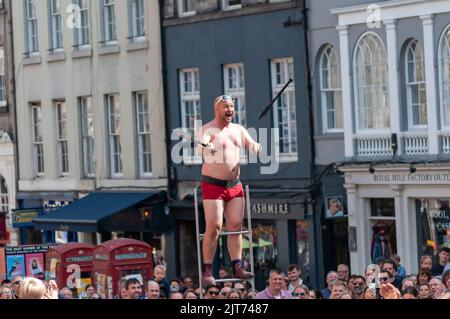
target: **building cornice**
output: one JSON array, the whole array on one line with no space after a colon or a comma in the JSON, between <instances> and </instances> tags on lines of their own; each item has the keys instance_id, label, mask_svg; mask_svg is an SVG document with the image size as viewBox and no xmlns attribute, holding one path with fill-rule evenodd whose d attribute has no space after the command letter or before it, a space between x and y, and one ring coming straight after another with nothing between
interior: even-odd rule
<instances>
[{"instance_id":1,"label":"building cornice","mask_svg":"<svg viewBox=\"0 0 450 319\"><path fill-rule=\"evenodd\" d=\"M350 25L366 23L376 15L380 22L394 20L403 18L414 17L450 12L450 1L446 0L392 0L385 2L379 2L371 4L351 6L332 9L330 11L332 15L338 15L339 25Z\"/></svg>"},{"instance_id":2,"label":"building cornice","mask_svg":"<svg viewBox=\"0 0 450 319\"><path fill-rule=\"evenodd\" d=\"M289 9L294 8L299 8L297 1L290 1L288 2L273 3L261 4L257 4L242 8L238 10L216 10L211 12L199 13L191 16L183 17L177 17L179 16L163 19L163 27L168 27L186 24L210 21L213 20L225 19L229 18L245 16L255 14L267 13L277 11Z\"/></svg>"}]
</instances>

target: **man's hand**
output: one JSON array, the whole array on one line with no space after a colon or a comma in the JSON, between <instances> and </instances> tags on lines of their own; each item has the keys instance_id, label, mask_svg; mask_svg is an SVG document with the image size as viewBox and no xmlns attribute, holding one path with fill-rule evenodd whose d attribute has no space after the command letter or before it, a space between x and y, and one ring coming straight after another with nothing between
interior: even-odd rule
<instances>
[{"instance_id":1,"label":"man's hand","mask_svg":"<svg viewBox=\"0 0 450 319\"><path fill-rule=\"evenodd\" d=\"M215 146L211 143L207 143L205 147L205 150L211 154L214 155L216 152Z\"/></svg>"},{"instance_id":2,"label":"man's hand","mask_svg":"<svg viewBox=\"0 0 450 319\"><path fill-rule=\"evenodd\" d=\"M376 299L376 291L374 289L368 288L367 288L365 292L365 299Z\"/></svg>"},{"instance_id":3,"label":"man's hand","mask_svg":"<svg viewBox=\"0 0 450 319\"><path fill-rule=\"evenodd\" d=\"M258 143L257 144L256 142L251 145L251 149L250 149L253 153L258 154L262 151L262 145Z\"/></svg>"},{"instance_id":4,"label":"man's hand","mask_svg":"<svg viewBox=\"0 0 450 319\"><path fill-rule=\"evenodd\" d=\"M48 299L58 299L58 296L59 290L55 280L50 280L48 284L47 291L46 295L45 293L45 298Z\"/></svg>"}]
</instances>

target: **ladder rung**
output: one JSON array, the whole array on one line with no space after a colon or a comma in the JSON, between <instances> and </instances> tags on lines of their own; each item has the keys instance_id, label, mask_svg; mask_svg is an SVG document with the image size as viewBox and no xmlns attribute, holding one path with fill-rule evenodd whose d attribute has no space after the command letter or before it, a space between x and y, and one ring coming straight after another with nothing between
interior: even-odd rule
<instances>
[{"instance_id":1,"label":"ladder rung","mask_svg":"<svg viewBox=\"0 0 450 319\"><path fill-rule=\"evenodd\" d=\"M223 279L215 279L216 284L217 283L230 282L239 282L250 281L254 278L245 279L237 278L227 278Z\"/></svg>"},{"instance_id":2,"label":"ladder rung","mask_svg":"<svg viewBox=\"0 0 450 319\"><path fill-rule=\"evenodd\" d=\"M245 231L239 231L229 232L225 231L220 233L219 235L222 236L231 235L248 234L249 234L249 231L247 230ZM203 238L204 236L204 234L199 234L200 238Z\"/></svg>"}]
</instances>

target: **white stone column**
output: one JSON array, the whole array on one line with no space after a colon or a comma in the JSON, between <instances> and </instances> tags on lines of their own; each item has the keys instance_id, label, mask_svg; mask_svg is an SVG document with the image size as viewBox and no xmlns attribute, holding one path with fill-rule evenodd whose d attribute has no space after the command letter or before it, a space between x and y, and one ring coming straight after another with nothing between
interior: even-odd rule
<instances>
[{"instance_id":1,"label":"white stone column","mask_svg":"<svg viewBox=\"0 0 450 319\"><path fill-rule=\"evenodd\" d=\"M401 124L400 113L399 82L398 61L397 28L396 26L397 20L388 20L384 21L386 26L387 42L388 69L389 79L390 112L390 122L391 132L397 134L397 142L399 146L400 139ZM401 147L399 147L396 154L401 154Z\"/></svg>"},{"instance_id":2,"label":"white stone column","mask_svg":"<svg viewBox=\"0 0 450 319\"><path fill-rule=\"evenodd\" d=\"M391 188L394 194L395 208L395 216L396 236L397 254L404 260L408 259L409 255L407 248L407 241L411 240L408 235L408 218L403 199L403 185L392 185Z\"/></svg>"},{"instance_id":3,"label":"white stone column","mask_svg":"<svg viewBox=\"0 0 450 319\"><path fill-rule=\"evenodd\" d=\"M433 15L425 15L420 17L422 20L424 36L424 60L426 83L427 106L428 128L429 150L429 154L439 154L438 129L437 100L437 95L436 97L437 90L435 68L434 62L435 60L434 39L433 20Z\"/></svg>"},{"instance_id":4,"label":"white stone column","mask_svg":"<svg viewBox=\"0 0 450 319\"><path fill-rule=\"evenodd\" d=\"M402 198L404 210L403 213L405 223L404 232L404 247L406 252L405 256L400 255L402 259L401 263L405 268L408 273L418 273L419 269L418 250L417 224L415 200L404 196Z\"/></svg>"},{"instance_id":5,"label":"white stone column","mask_svg":"<svg viewBox=\"0 0 450 319\"><path fill-rule=\"evenodd\" d=\"M357 252L349 252L350 258L350 267L353 273L362 273L361 270L365 266L361 264L361 252L365 249L361 240L361 236L364 230L360 228L360 224L361 214L357 214L356 184L346 183L344 186L346 190L347 195L348 225L350 227L356 227L357 237L356 235L356 240Z\"/></svg>"},{"instance_id":6,"label":"white stone column","mask_svg":"<svg viewBox=\"0 0 450 319\"><path fill-rule=\"evenodd\" d=\"M353 125L353 108L351 96L351 62L350 64L351 58L349 44L348 26L338 26L337 29L339 33L340 45L340 51L341 75L343 114L344 135L345 149L345 157L354 157Z\"/></svg>"}]
</instances>

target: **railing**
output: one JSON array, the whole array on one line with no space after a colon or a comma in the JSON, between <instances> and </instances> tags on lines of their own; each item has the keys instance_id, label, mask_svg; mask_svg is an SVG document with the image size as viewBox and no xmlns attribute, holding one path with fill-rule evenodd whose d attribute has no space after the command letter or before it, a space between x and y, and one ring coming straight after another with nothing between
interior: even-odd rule
<instances>
[{"instance_id":1,"label":"railing","mask_svg":"<svg viewBox=\"0 0 450 319\"><path fill-rule=\"evenodd\" d=\"M428 137L427 133L420 132L420 133L405 132L402 136L404 148L404 155L425 155L429 153L429 148Z\"/></svg>"},{"instance_id":2,"label":"railing","mask_svg":"<svg viewBox=\"0 0 450 319\"><path fill-rule=\"evenodd\" d=\"M387 156L392 155L391 135L374 135L372 136L356 136L357 146L357 156Z\"/></svg>"},{"instance_id":3,"label":"railing","mask_svg":"<svg viewBox=\"0 0 450 319\"><path fill-rule=\"evenodd\" d=\"M446 133L441 133L441 137L442 153L445 154L450 154L450 132L444 132Z\"/></svg>"}]
</instances>

